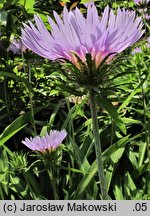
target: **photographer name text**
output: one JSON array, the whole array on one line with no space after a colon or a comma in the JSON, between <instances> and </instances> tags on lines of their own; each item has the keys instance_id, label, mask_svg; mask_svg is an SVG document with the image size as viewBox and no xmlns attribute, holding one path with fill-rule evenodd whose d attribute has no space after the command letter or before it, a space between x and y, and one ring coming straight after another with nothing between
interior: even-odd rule
<instances>
[{"instance_id":1,"label":"photographer name text","mask_svg":"<svg viewBox=\"0 0 150 216\"><path fill-rule=\"evenodd\" d=\"M22 202L20 206L19 204L19 208L15 203L11 204L4 204L4 212L13 212L15 213L16 211L25 212L61 212L65 211L72 212L72 211L77 212L105 212L103 211L113 212L117 211L117 206L115 202L114 203L106 202L106 204L86 204L83 202L79 204L78 204L75 202L71 203L69 202L65 204L52 204L49 202L45 204L29 204L26 202Z\"/></svg>"}]
</instances>

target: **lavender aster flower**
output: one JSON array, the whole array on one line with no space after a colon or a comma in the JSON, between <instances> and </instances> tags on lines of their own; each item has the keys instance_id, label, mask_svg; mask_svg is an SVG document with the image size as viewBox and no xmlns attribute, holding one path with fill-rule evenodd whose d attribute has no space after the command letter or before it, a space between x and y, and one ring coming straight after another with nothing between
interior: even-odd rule
<instances>
[{"instance_id":1,"label":"lavender aster flower","mask_svg":"<svg viewBox=\"0 0 150 216\"><path fill-rule=\"evenodd\" d=\"M21 52L24 52L26 48L25 47L22 43L23 42L19 39L14 39L11 43L9 47L8 48L8 52L9 50L16 54L21 54Z\"/></svg>"},{"instance_id":2,"label":"lavender aster flower","mask_svg":"<svg viewBox=\"0 0 150 216\"><path fill-rule=\"evenodd\" d=\"M144 19L149 20L150 20L150 14L149 16L147 8L141 8L139 9L138 10L140 14L141 14Z\"/></svg>"},{"instance_id":3,"label":"lavender aster flower","mask_svg":"<svg viewBox=\"0 0 150 216\"><path fill-rule=\"evenodd\" d=\"M139 5L140 4L148 4L150 0L134 0L135 3Z\"/></svg>"},{"instance_id":4,"label":"lavender aster flower","mask_svg":"<svg viewBox=\"0 0 150 216\"><path fill-rule=\"evenodd\" d=\"M134 49L132 53L133 54L141 53L142 51L143 50L139 47L138 47L134 48Z\"/></svg>"},{"instance_id":5,"label":"lavender aster flower","mask_svg":"<svg viewBox=\"0 0 150 216\"><path fill-rule=\"evenodd\" d=\"M30 136L30 139L26 138L25 139L22 143L32 150L40 151L42 152L47 151L45 150L51 151L58 147L62 142L65 138L67 134L68 133L64 130L61 131L51 130L49 134L48 133L43 137L35 136L37 137L31 138Z\"/></svg>"},{"instance_id":6,"label":"lavender aster flower","mask_svg":"<svg viewBox=\"0 0 150 216\"><path fill-rule=\"evenodd\" d=\"M142 27L143 25L140 17L136 18L135 12L126 13L124 9L122 10L118 8L116 16L113 11L109 6L106 7L101 18L98 16L98 12L94 4L89 4L87 10L87 14L86 19L77 7L74 11L68 11L66 7L64 7L62 20L54 10L55 23L49 16L48 21L51 27L51 32L48 31L45 26L40 17L36 15L34 17L36 24L36 28L30 20L28 25L24 24L24 29L22 29L22 41L25 46L34 52L43 57L51 60L55 60L60 58L69 60L79 68L78 59L77 61L76 54L84 63L86 60L86 53L91 54L92 58L95 62L97 67L98 67L101 61L110 53L114 53L111 58L124 50L135 43L143 34Z\"/></svg>"}]
</instances>

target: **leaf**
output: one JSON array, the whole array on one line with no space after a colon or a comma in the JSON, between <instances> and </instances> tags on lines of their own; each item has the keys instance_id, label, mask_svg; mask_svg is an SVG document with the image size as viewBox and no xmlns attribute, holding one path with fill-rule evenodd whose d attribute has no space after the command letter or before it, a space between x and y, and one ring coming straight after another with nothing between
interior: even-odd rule
<instances>
[{"instance_id":1,"label":"leaf","mask_svg":"<svg viewBox=\"0 0 150 216\"><path fill-rule=\"evenodd\" d=\"M122 118L123 122L125 122L125 123L130 125L133 124L140 124L141 126L142 122L141 121L129 118Z\"/></svg>"},{"instance_id":2,"label":"leaf","mask_svg":"<svg viewBox=\"0 0 150 216\"><path fill-rule=\"evenodd\" d=\"M115 200L124 200L123 195L122 188L120 184L119 185L117 184L119 181L115 184L114 188Z\"/></svg>"},{"instance_id":3,"label":"leaf","mask_svg":"<svg viewBox=\"0 0 150 216\"><path fill-rule=\"evenodd\" d=\"M76 191L73 197L74 199L81 198L85 192L87 188L96 174L98 170L97 161L96 159L91 165L87 171L87 168L89 167L86 168L87 172L86 173L81 180L76 189ZM124 151L125 147L125 145L128 141L128 136L126 136L110 147L104 152L103 151L104 163L111 157L114 163L117 163L121 157ZM111 180L113 172L113 167L111 167L111 172L108 177L108 174L107 177L107 189L108 191L109 187Z\"/></svg>"},{"instance_id":4,"label":"leaf","mask_svg":"<svg viewBox=\"0 0 150 216\"><path fill-rule=\"evenodd\" d=\"M1 190L0 197L1 199L5 199L5 194L8 195L9 189L8 185L9 180L9 176L8 172L9 168L8 157L7 152L3 149L1 149L0 158L0 192ZM3 184L2 182L6 182L7 184Z\"/></svg>"},{"instance_id":5,"label":"leaf","mask_svg":"<svg viewBox=\"0 0 150 216\"><path fill-rule=\"evenodd\" d=\"M90 166L90 165L87 159L76 143L70 136L69 139L70 141L71 139L71 144L72 144L75 156L76 161L79 165L80 166L83 173L85 173L89 170Z\"/></svg>"},{"instance_id":6,"label":"leaf","mask_svg":"<svg viewBox=\"0 0 150 216\"><path fill-rule=\"evenodd\" d=\"M129 153L129 158L131 162L133 167L134 167L135 171L136 171L137 168L138 170L138 163L136 155L136 153L131 150Z\"/></svg>"},{"instance_id":7,"label":"leaf","mask_svg":"<svg viewBox=\"0 0 150 216\"><path fill-rule=\"evenodd\" d=\"M1 71L0 72L0 76L9 77L16 80L17 81L23 82L26 86L30 92L33 92L32 86L30 84L27 79L21 77L9 72Z\"/></svg>"},{"instance_id":8,"label":"leaf","mask_svg":"<svg viewBox=\"0 0 150 216\"><path fill-rule=\"evenodd\" d=\"M150 173L150 169L149 162L148 162L144 164L140 167L138 167L138 173L135 173L135 178L137 178L144 173L147 173L145 172Z\"/></svg>"},{"instance_id":9,"label":"leaf","mask_svg":"<svg viewBox=\"0 0 150 216\"><path fill-rule=\"evenodd\" d=\"M107 191L109 190L110 184L114 173L116 168L117 164L121 158L124 152L125 148L125 146L122 147L117 150L117 151L112 154L110 158L111 162L110 166L107 168L106 175L107 187Z\"/></svg>"},{"instance_id":10,"label":"leaf","mask_svg":"<svg viewBox=\"0 0 150 216\"><path fill-rule=\"evenodd\" d=\"M6 1L7 0L0 0L0 9L1 9Z\"/></svg>"},{"instance_id":11,"label":"leaf","mask_svg":"<svg viewBox=\"0 0 150 216\"><path fill-rule=\"evenodd\" d=\"M19 0L18 3L25 7L26 11L29 13L34 13L34 8L35 0L25 0L27 1L23 0Z\"/></svg>"},{"instance_id":12,"label":"leaf","mask_svg":"<svg viewBox=\"0 0 150 216\"><path fill-rule=\"evenodd\" d=\"M138 87L137 89L134 90L127 98L122 104L119 108L118 111L121 111L122 109L126 108L126 107L134 96L135 94L141 91Z\"/></svg>"},{"instance_id":13,"label":"leaf","mask_svg":"<svg viewBox=\"0 0 150 216\"><path fill-rule=\"evenodd\" d=\"M81 0L81 4L90 3L92 1L90 0ZM92 2L97 1L95 0Z\"/></svg>"},{"instance_id":14,"label":"leaf","mask_svg":"<svg viewBox=\"0 0 150 216\"><path fill-rule=\"evenodd\" d=\"M30 111L26 113L25 114L20 116L11 123L11 124L6 127L0 136L0 146L4 145L6 141L7 141L12 137L19 131L25 127L29 121L31 116L31 112ZM34 114L38 113L41 110L46 106L41 106L34 109Z\"/></svg>"},{"instance_id":15,"label":"leaf","mask_svg":"<svg viewBox=\"0 0 150 216\"><path fill-rule=\"evenodd\" d=\"M79 91L78 90L78 89L73 88L75 87L66 86L66 84L57 84L58 87L62 90L66 92L70 92L69 93L74 95L77 96L82 96L83 94L83 92Z\"/></svg>"},{"instance_id":16,"label":"leaf","mask_svg":"<svg viewBox=\"0 0 150 216\"><path fill-rule=\"evenodd\" d=\"M21 120L19 119L18 119L16 120L9 125L9 126L5 128L4 132L1 134L0 139L0 146L4 145L6 141L7 141L12 137L19 131L24 128L27 124L21 125L23 126L17 127L15 130L14 126L16 127L17 125L15 124L20 122L17 120Z\"/></svg>"},{"instance_id":17,"label":"leaf","mask_svg":"<svg viewBox=\"0 0 150 216\"><path fill-rule=\"evenodd\" d=\"M116 124L121 130L125 135L126 133L126 128L124 123L120 116L118 115L117 111L112 104L108 98L104 97L103 97L100 95L98 95L97 102L98 103L100 107L104 108L109 114L112 118Z\"/></svg>"},{"instance_id":18,"label":"leaf","mask_svg":"<svg viewBox=\"0 0 150 216\"><path fill-rule=\"evenodd\" d=\"M16 176L12 175L10 175L10 180L9 187L13 192L14 190L16 197L17 195L17 199L19 196L19 199L31 199L31 198L28 192L28 186L25 181L24 181L20 178Z\"/></svg>"},{"instance_id":19,"label":"leaf","mask_svg":"<svg viewBox=\"0 0 150 216\"><path fill-rule=\"evenodd\" d=\"M55 120L55 119L60 107L61 107L64 101L65 100L60 100L60 101L54 108L54 110L50 117L49 121L49 125L48 126L44 126L41 131L40 136L44 136L47 131L47 129L49 126L51 130L51 126L52 128Z\"/></svg>"},{"instance_id":20,"label":"leaf","mask_svg":"<svg viewBox=\"0 0 150 216\"><path fill-rule=\"evenodd\" d=\"M138 164L140 168L144 162L145 158L145 156L147 149L147 143L145 142L141 142L139 148L139 153Z\"/></svg>"},{"instance_id":21,"label":"leaf","mask_svg":"<svg viewBox=\"0 0 150 216\"><path fill-rule=\"evenodd\" d=\"M106 164L107 161L111 156L112 155L116 153L116 152L119 148L123 148L125 145L126 144L129 142L129 135L127 135L127 136L122 138L117 142L112 145L107 149L103 152L103 156L104 158L103 159Z\"/></svg>"},{"instance_id":22,"label":"leaf","mask_svg":"<svg viewBox=\"0 0 150 216\"><path fill-rule=\"evenodd\" d=\"M124 189L126 198L129 199L129 198L132 199L136 196L137 190L137 188L129 172L128 171L125 175Z\"/></svg>"},{"instance_id":23,"label":"leaf","mask_svg":"<svg viewBox=\"0 0 150 216\"><path fill-rule=\"evenodd\" d=\"M12 4L13 4L15 0L8 0L10 1L6 0L0 0L0 9L3 8L4 10L8 9L11 5Z\"/></svg>"},{"instance_id":24,"label":"leaf","mask_svg":"<svg viewBox=\"0 0 150 216\"><path fill-rule=\"evenodd\" d=\"M2 25L6 26L7 20L7 12L5 11L0 11L0 25Z\"/></svg>"},{"instance_id":25,"label":"leaf","mask_svg":"<svg viewBox=\"0 0 150 216\"><path fill-rule=\"evenodd\" d=\"M87 173L87 174L84 175L84 176L78 185L76 189L75 193L73 197L73 199L81 198L83 195L83 194L91 181L97 172L97 160L95 160L90 167Z\"/></svg>"},{"instance_id":26,"label":"leaf","mask_svg":"<svg viewBox=\"0 0 150 216\"><path fill-rule=\"evenodd\" d=\"M29 185L31 185L29 187L32 193L34 193L34 197L36 193L36 196L40 197L41 193L41 189L40 185L38 181L33 174L28 171L24 173L24 177L26 181L28 184Z\"/></svg>"},{"instance_id":27,"label":"leaf","mask_svg":"<svg viewBox=\"0 0 150 216\"><path fill-rule=\"evenodd\" d=\"M125 109L130 102L134 96L135 95L140 92L141 92L141 87L147 78L148 76L147 74L144 79L143 79L141 83L140 81L140 83L132 93L131 91L131 93L127 98L122 104L119 108L118 111L118 112L122 110L123 109Z\"/></svg>"}]
</instances>

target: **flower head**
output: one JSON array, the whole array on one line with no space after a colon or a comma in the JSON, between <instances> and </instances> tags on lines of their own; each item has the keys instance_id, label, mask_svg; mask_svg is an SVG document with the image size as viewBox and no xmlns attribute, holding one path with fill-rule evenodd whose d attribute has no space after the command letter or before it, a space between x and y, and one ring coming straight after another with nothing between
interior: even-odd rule
<instances>
[{"instance_id":1,"label":"flower head","mask_svg":"<svg viewBox=\"0 0 150 216\"><path fill-rule=\"evenodd\" d=\"M8 46L8 50L9 50L16 54L21 54L21 52L24 52L26 48L25 47L22 43L23 42L19 39L14 39L11 43L9 47Z\"/></svg>"},{"instance_id":2,"label":"flower head","mask_svg":"<svg viewBox=\"0 0 150 216\"><path fill-rule=\"evenodd\" d=\"M134 49L132 53L133 54L141 53L142 51L143 50L139 47L138 47L134 48Z\"/></svg>"},{"instance_id":3,"label":"flower head","mask_svg":"<svg viewBox=\"0 0 150 216\"><path fill-rule=\"evenodd\" d=\"M148 9L146 8L142 8L138 9L139 12L143 18L144 19L148 21L149 19L150 21L150 16L148 12Z\"/></svg>"},{"instance_id":4,"label":"flower head","mask_svg":"<svg viewBox=\"0 0 150 216\"><path fill-rule=\"evenodd\" d=\"M134 0L135 3L139 5L140 4L148 4L150 0Z\"/></svg>"},{"instance_id":5,"label":"flower head","mask_svg":"<svg viewBox=\"0 0 150 216\"><path fill-rule=\"evenodd\" d=\"M66 7L64 7L62 20L54 10L55 23L49 16L48 21L51 27L51 32L48 31L45 26L40 17L36 15L34 17L36 24L36 28L30 20L28 25L24 24L24 29L22 29L22 41L25 46L34 52L43 57L51 60L62 59L66 59L70 61L78 67L78 60L77 56L83 61L81 62L86 62L86 54L90 54L92 58L95 61L97 68L105 57L112 53L111 58L124 50L135 43L143 35L142 26L143 26L142 21L140 17L136 18L134 11L126 13L124 9L122 10L118 8L116 16L113 11L109 6L105 8L101 18L98 16L98 12L94 4L88 4L87 13L86 18L77 7L74 11L68 11Z\"/></svg>"},{"instance_id":6,"label":"flower head","mask_svg":"<svg viewBox=\"0 0 150 216\"><path fill-rule=\"evenodd\" d=\"M41 137L37 136L33 138L30 137L30 139L26 138L25 139L22 143L32 150L41 151L41 152L45 152L46 150L51 151L57 148L62 142L65 138L67 134L68 133L64 130L61 131L51 130L49 134L47 133L45 136Z\"/></svg>"}]
</instances>

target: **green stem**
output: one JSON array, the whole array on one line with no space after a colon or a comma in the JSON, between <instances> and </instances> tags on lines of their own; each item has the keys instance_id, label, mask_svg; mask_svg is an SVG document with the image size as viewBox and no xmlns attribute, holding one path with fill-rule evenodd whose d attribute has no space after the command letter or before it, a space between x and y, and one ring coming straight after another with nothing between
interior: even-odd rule
<instances>
[{"instance_id":1,"label":"green stem","mask_svg":"<svg viewBox=\"0 0 150 216\"><path fill-rule=\"evenodd\" d=\"M26 5L26 0L24 0L24 9Z\"/></svg>"},{"instance_id":2,"label":"green stem","mask_svg":"<svg viewBox=\"0 0 150 216\"><path fill-rule=\"evenodd\" d=\"M32 190L32 186L31 186L26 173L25 175L24 173L24 177L27 184L29 188L31 195L32 193L32 197L35 201L36 200L36 196L33 189Z\"/></svg>"},{"instance_id":3,"label":"green stem","mask_svg":"<svg viewBox=\"0 0 150 216\"><path fill-rule=\"evenodd\" d=\"M68 110L69 116L70 114L69 119L69 123L68 121L69 125L70 132L72 139L73 137L73 139L75 143L75 133L74 129L73 118L71 118L72 110L70 106L70 102L69 99L66 99L66 103Z\"/></svg>"},{"instance_id":4,"label":"green stem","mask_svg":"<svg viewBox=\"0 0 150 216\"><path fill-rule=\"evenodd\" d=\"M111 116L111 132L110 143L110 147L113 143L113 139L114 131L114 122Z\"/></svg>"},{"instance_id":5,"label":"green stem","mask_svg":"<svg viewBox=\"0 0 150 216\"><path fill-rule=\"evenodd\" d=\"M30 105L31 117L31 123L35 134L36 136L37 132L35 122L34 114L33 103L32 96L32 92L30 92L30 89L28 90L29 94ZM25 64L25 60L24 55L22 49L21 52L22 57L23 67L24 73L26 73ZM31 86L31 71L30 64L28 61L28 65L29 75L28 74L29 78L27 79L29 79L29 83Z\"/></svg>"},{"instance_id":6,"label":"green stem","mask_svg":"<svg viewBox=\"0 0 150 216\"><path fill-rule=\"evenodd\" d=\"M53 173L52 169L47 169L47 171L51 184L53 189L54 199L54 200L58 200L59 199L56 187L56 181L53 175Z\"/></svg>"},{"instance_id":7,"label":"green stem","mask_svg":"<svg viewBox=\"0 0 150 216\"><path fill-rule=\"evenodd\" d=\"M93 130L94 140L96 156L98 165L98 174L99 178L100 186L102 197L103 200L109 199L109 197L107 193L106 181L104 173L104 168L102 156L101 144L99 132L98 120L97 116L96 105L96 96L94 91L93 90L89 90L90 102L91 113L93 126Z\"/></svg>"},{"instance_id":8,"label":"green stem","mask_svg":"<svg viewBox=\"0 0 150 216\"><path fill-rule=\"evenodd\" d=\"M31 116L32 120L30 121L32 121L32 125L34 130L34 133L37 134L35 122L34 113L33 104L32 95L32 91L31 93L29 89L29 96L30 102ZM30 65L28 62L29 74L29 82L31 85L31 70Z\"/></svg>"}]
</instances>

